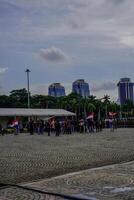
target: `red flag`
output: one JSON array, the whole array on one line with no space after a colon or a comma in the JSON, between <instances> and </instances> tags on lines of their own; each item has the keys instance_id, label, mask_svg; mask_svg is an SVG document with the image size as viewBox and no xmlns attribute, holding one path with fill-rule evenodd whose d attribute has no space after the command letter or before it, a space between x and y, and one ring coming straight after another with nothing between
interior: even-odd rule
<instances>
[{"instance_id":1,"label":"red flag","mask_svg":"<svg viewBox=\"0 0 134 200\"><path fill-rule=\"evenodd\" d=\"M87 119L93 119L94 117L94 112L92 112L88 115Z\"/></svg>"},{"instance_id":2,"label":"red flag","mask_svg":"<svg viewBox=\"0 0 134 200\"><path fill-rule=\"evenodd\" d=\"M115 112L109 112L109 116L114 116L118 114Z\"/></svg>"}]
</instances>

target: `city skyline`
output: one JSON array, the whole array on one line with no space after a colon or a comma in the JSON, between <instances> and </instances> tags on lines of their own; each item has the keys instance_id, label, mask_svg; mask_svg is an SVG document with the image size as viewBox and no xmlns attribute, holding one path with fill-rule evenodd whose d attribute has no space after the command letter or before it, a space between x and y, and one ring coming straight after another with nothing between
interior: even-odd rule
<instances>
[{"instance_id":1,"label":"city skyline","mask_svg":"<svg viewBox=\"0 0 134 200\"><path fill-rule=\"evenodd\" d=\"M132 100L134 103L134 84L132 81L131 83L131 78L127 77L122 77L116 84L116 90L118 90L118 98L116 99L110 99L116 101L118 103L123 104L127 101L125 100ZM84 79L77 79L71 83L70 89L67 93L67 95L72 92L77 93L83 96L84 97L92 96L93 95L94 97L94 93L90 93L90 89L88 81L87 83ZM53 88L52 89L52 91L50 91L51 87L53 87L54 87L54 91L55 91L55 87L59 88L58 87L65 89L64 90L64 94L58 96L67 96L66 95L66 89L63 84L62 86L61 83L53 83L48 86L48 95L57 97L56 96L58 95L50 94L53 93ZM124 92L124 88L125 86L127 82L127 87L129 86L131 87L130 92L128 91L125 94L126 88ZM95 91L94 92L99 89L100 89L101 86L97 86L99 87L97 88L98 87L94 88L95 89L91 88ZM85 85L86 85L86 89L85 86L83 89L83 85ZM107 93L102 94L104 95ZM105 92L107 90L106 88ZM82 87L79 86L81 85ZM88 85L88 89L87 87ZM128 90L130 89L126 89ZM58 92L59 94L59 91Z\"/></svg>"},{"instance_id":2,"label":"city skyline","mask_svg":"<svg viewBox=\"0 0 134 200\"><path fill-rule=\"evenodd\" d=\"M127 100L129 100L133 102L134 104L134 83L130 81L132 80L129 78L121 78L117 85L118 89L118 91L119 101L121 105L125 104Z\"/></svg>"},{"instance_id":3,"label":"city skyline","mask_svg":"<svg viewBox=\"0 0 134 200\"><path fill-rule=\"evenodd\" d=\"M134 47L134 33L133 22L134 18L133 14L134 8L134 3L130 0L83 0L85 1L77 0L40 0L38 1L34 0L30 1L22 0L19 1L15 0L0 0L0 27L1 25L0 35L0 94L7 93L13 89L26 87L26 78L25 69L28 68L31 70L30 77L30 91L33 93L47 94L47 88L50 83L59 82L64 85L68 94L71 90L71 83L77 79L85 79L90 85L91 94L100 97L106 94L110 95L116 101L118 97L118 93L116 85L121 77L130 77L133 81L134 67L133 53Z\"/></svg>"},{"instance_id":4,"label":"city skyline","mask_svg":"<svg viewBox=\"0 0 134 200\"><path fill-rule=\"evenodd\" d=\"M63 87L60 83L51 83L53 84L49 85L48 90L48 95L50 96L57 97L66 96L65 91L64 85Z\"/></svg>"},{"instance_id":5,"label":"city skyline","mask_svg":"<svg viewBox=\"0 0 134 200\"><path fill-rule=\"evenodd\" d=\"M89 83L85 82L85 80L83 79L78 79L72 83L72 92L80 95L85 98L88 98L90 96L90 92Z\"/></svg>"},{"instance_id":6,"label":"city skyline","mask_svg":"<svg viewBox=\"0 0 134 200\"><path fill-rule=\"evenodd\" d=\"M111 101L115 101L115 102L119 103L120 99L119 88L118 89L120 81L124 79L129 79L131 82L131 78L129 77L122 77L121 79L116 82L115 83L110 81L108 82L103 82L102 84L98 84L98 86L96 83L92 84L88 82L83 79L78 79L69 83L51 83L39 85L39 89L37 86L36 88L32 87L31 86L30 92L32 95L37 94L45 95L54 96L56 95L51 95L49 89L54 85L58 85L64 89L64 95L60 95L63 96L65 96L73 92L76 93L73 90L73 84L78 81L83 81L88 85L89 89L89 95L86 96L95 96L96 98L100 98L106 95L110 94L110 90L114 88L115 88L116 92L116 96L110 96ZM8 95L10 91L8 91L8 92L0 94L1 95L3 94ZM23 88L14 88L11 90L21 89ZM23 87L27 89L26 85ZM101 91L100 93L99 95L99 91ZM57 94L56 96L58 97ZM84 97L83 94L82 96ZM89 87L90 86L92 87Z\"/></svg>"},{"instance_id":7,"label":"city skyline","mask_svg":"<svg viewBox=\"0 0 134 200\"><path fill-rule=\"evenodd\" d=\"M115 82L116 90L117 94L118 94L116 99L111 96L108 95L108 91L107 87L106 89L102 95L98 96L96 96L95 92L101 89L100 87L103 87L100 85L96 86L90 90L89 83L87 82L83 79L78 79L70 83L70 88L64 86L63 84L59 83L53 83L46 85L46 89L43 84L42 87L42 92L38 91L38 87L33 94L32 90L30 91L31 95L43 95L57 97L66 96L72 93L76 93L79 94L84 97L94 96L95 98L99 98L99 99L107 95L110 97L110 100L115 102L119 104L123 104L128 100L134 101L134 83L132 82L130 77L121 77L116 84ZM23 89L21 88L16 88L13 90L18 89ZM111 83L112 85L114 84L109 82L109 86ZM106 87L106 83L104 83L105 88ZM7 96L9 94L8 92ZM130 86L130 90L129 88ZM27 89L26 87L25 89ZM46 90L44 90L45 88ZM45 91L47 90L47 92Z\"/></svg>"}]
</instances>

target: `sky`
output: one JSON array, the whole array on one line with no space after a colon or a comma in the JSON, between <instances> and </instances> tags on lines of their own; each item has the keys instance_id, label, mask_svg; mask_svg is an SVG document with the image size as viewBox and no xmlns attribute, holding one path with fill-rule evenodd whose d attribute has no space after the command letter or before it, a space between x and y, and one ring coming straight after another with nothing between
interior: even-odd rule
<instances>
[{"instance_id":1,"label":"sky","mask_svg":"<svg viewBox=\"0 0 134 200\"><path fill-rule=\"evenodd\" d=\"M65 87L67 95L71 90L71 86L72 82L78 79L85 79L85 81L89 83L91 94L96 96L99 98L106 94L110 95L112 100L117 100L118 97L116 85L121 77L130 77L134 81L134 23L134 1L130 0L37 0L0 0L0 94L6 93L14 89L19 89L27 86L25 69L30 68L30 89L33 94L47 94L47 88L49 84L56 82L62 83Z\"/></svg>"}]
</instances>

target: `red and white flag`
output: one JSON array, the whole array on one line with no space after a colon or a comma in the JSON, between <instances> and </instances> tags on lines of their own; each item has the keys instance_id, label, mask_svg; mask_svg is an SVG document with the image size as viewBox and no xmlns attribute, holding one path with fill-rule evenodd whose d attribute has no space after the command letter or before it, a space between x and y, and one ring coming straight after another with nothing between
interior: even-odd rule
<instances>
[{"instance_id":1,"label":"red and white flag","mask_svg":"<svg viewBox=\"0 0 134 200\"><path fill-rule=\"evenodd\" d=\"M87 118L88 119L93 119L94 117L94 113L93 112L89 114Z\"/></svg>"},{"instance_id":2,"label":"red and white flag","mask_svg":"<svg viewBox=\"0 0 134 200\"><path fill-rule=\"evenodd\" d=\"M115 112L109 112L109 116L114 116L118 114Z\"/></svg>"}]
</instances>

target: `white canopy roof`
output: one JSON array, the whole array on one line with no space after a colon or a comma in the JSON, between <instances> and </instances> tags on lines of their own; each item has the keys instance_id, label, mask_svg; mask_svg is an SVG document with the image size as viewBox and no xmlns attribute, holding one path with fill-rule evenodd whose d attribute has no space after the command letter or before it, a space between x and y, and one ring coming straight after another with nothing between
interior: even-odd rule
<instances>
[{"instance_id":1,"label":"white canopy roof","mask_svg":"<svg viewBox=\"0 0 134 200\"><path fill-rule=\"evenodd\" d=\"M40 116L44 117L49 116L75 116L75 113L70 112L63 109L35 109L19 108L0 108L0 116Z\"/></svg>"}]
</instances>

